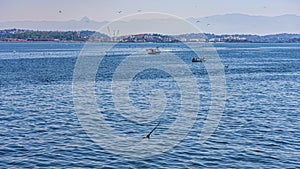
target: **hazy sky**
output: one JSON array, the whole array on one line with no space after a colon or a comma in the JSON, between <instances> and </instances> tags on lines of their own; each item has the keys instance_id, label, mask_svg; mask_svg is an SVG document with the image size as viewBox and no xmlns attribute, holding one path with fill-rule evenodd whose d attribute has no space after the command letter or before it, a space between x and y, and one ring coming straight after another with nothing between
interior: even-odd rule
<instances>
[{"instance_id":1,"label":"hazy sky","mask_svg":"<svg viewBox=\"0 0 300 169\"><path fill-rule=\"evenodd\" d=\"M287 14L293 14L300 15L300 0L0 0L0 22L7 21L20 21L27 20L42 21L40 20L64 21L73 19L78 20L85 16L86 16L93 20L99 21L103 21L105 20L110 21L126 15L133 14L140 10L143 12L162 12L176 15L183 18L194 17L199 17L222 14L233 13L240 13L254 15L275 16ZM117 11L123 11L120 13Z\"/></svg>"}]
</instances>

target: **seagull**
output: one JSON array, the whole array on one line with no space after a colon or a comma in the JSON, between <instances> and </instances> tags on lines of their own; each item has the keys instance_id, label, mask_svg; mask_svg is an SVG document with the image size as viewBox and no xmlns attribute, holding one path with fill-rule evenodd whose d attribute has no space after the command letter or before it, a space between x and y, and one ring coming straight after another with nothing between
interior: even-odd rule
<instances>
[{"instance_id":1,"label":"seagull","mask_svg":"<svg viewBox=\"0 0 300 169\"><path fill-rule=\"evenodd\" d=\"M210 24L207 24L208 27Z\"/></svg>"},{"instance_id":2,"label":"seagull","mask_svg":"<svg viewBox=\"0 0 300 169\"><path fill-rule=\"evenodd\" d=\"M143 10L137 10L137 12L141 12Z\"/></svg>"},{"instance_id":3,"label":"seagull","mask_svg":"<svg viewBox=\"0 0 300 169\"><path fill-rule=\"evenodd\" d=\"M159 122L154 129L151 130L148 135L144 136L143 139L147 138L150 139L150 137L153 131L156 130L160 123L161 122Z\"/></svg>"},{"instance_id":4,"label":"seagull","mask_svg":"<svg viewBox=\"0 0 300 169\"><path fill-rule=\"evenodd\" d=\"M116 11L120 14L122 11Z\"/></svg>"},{"instance_id":5,"label":"seagull","mask_svg":"<svg viewBox=\"0 0 300 169\"><path fill-rule=\"evenodd\" d=\"M197 19L196 23L200 23L199 19L198 21Z\"/></svg>"}]
</instances>

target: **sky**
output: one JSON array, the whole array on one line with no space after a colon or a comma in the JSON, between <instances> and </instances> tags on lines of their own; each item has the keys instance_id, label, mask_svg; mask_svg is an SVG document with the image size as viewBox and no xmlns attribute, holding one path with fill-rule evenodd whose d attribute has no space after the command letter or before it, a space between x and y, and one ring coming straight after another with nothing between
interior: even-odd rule
<instances>
[{"instance_id":1,"label":"sky","mask_svg":"<svg viewBox=\"0 0 300 169\"><path fill-rule=\"evenodd\" d=\"M272 16L276 16L290 14L300 15L300 0L0 0L0 22L11 21L23 21L27 20L36 21L56 21L79 20L85 16L96 21L111 21L119 18L120 17L136 13L140 10L140 12L162 12L178 16L182 18L197 17L201 17L234 13L239 13L251 15Z\"/></svg>"}]
</instances>

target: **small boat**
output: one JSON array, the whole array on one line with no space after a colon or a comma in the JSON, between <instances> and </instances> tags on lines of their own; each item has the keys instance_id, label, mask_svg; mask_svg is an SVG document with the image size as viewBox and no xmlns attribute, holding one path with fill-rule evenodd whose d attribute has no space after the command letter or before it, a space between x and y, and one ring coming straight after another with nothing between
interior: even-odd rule
<instances>
[{"instance_id":1,"label":"small boat","mask_svg":"<svg viewBox=\"0 0 300 169\"><path fill-rule=\"evenodd\" d=\"M192 62L205 62L207 60L203 57L199 59L197 58L192 58Z\"/></svg>"},{"instance_id":2,"label":"small boat","mask_svg":"<svg viewBox=\"0 0 300 169\"><path fill-rule=\"evenodd\" d=\"M147 49L148 54L160 54L161 52L158 48L158 47L155 49L151 48Z\"/></svg>"}]
</instances>

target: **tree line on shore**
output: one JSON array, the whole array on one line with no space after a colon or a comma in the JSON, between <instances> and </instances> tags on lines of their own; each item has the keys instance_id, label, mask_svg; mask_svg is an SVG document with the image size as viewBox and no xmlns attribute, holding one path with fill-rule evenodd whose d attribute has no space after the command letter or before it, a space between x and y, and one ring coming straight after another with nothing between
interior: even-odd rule
<instances>
[{"instance_id":1,"label":"tree line on shore","mask_svg":"<svg viewBox=\"0 0 300 169\"><path fill-rule=\"evenodd\" d=\"M4 30L0 30L0 41L84 41L105 42L109 42L113 41L118 42L176 42L180 41L193 42L243 42L266 43L300 43L300 34L288 34L286 33L260 36L259 35L239 34L229 35L227 34L223 35L207 34L209 33L199 34L194 34L196 33L178 35L172 36L156 34L144 34L121 36L115 37L111 37L105 34L94 31L87 31L89 30L81 31L39 31L19 29L8 29Z\"/></svg>"}]
</instances>

